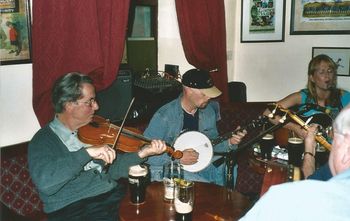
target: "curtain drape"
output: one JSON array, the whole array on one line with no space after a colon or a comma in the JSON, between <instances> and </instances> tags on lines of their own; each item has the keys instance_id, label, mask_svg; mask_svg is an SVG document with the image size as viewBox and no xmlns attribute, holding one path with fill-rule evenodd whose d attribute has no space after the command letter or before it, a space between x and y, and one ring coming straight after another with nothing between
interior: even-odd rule
<instances>
[{"instance_id":1,"label":"curtain drape","mask_svg":"<svg viewBox=\"0 0 350 221\"><path fill-rule=\"evenodd\" d=\"M208 70L212 70L217 69L217 72L212 72L212 76L215 84L223 93L219 100L226 102L228 99L228 88L227 84L228 80L227 73L226 37L225 18L225 8L223 0L175 0L180 34L185 55L188 62L197 68Z\"/></svg>"},{"instance_id":2,"label":"curtain drape","mask_svg":"<svg viewBox=\"0 0 350 221\"><path fill-rule=\"evenodd\" d=\"M90 75L93 79L97 90L105 88L115 80L124 49L130 0L59 0L55 1L39 0L33 1L33 18L32 31L33 53L33 108L41 126L53 119L54 113L51 102L51 91L54 81L63 74L74 71L79 71Z\"/></svg>"}]
</instances>

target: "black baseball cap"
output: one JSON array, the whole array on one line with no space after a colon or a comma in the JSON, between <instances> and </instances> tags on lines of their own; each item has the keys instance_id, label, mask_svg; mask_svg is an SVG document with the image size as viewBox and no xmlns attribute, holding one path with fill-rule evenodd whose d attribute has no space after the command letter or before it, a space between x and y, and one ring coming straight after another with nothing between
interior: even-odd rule
<instances>
[{"instance_id":1,"label":"black baseball cap","mask_svg":"<svg viewBox=\"0 0 350 221\"><path fill-rule=\"evenodd\" d=\"M215 87L212 79L208 71L197 69L191 69L184 73L182 77L182 84L188 87L200 89L205 95L211 98L219 97L218 96L222 93L219 89Z\"/></svg>"}]
</instances>

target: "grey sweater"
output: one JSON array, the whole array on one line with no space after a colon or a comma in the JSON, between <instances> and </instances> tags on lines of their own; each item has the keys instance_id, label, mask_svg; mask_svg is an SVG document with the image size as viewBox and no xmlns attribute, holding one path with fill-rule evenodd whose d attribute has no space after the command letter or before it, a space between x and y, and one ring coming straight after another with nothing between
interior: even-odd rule
<instances>
[{"instance_id":1,"label":"grey sweater","mask_svg":"<svg viewBox=\"0 0 350 221\"><path fill-rule=\"evenodd\" d=\"M142 159L135 153L128 153L118 154L116 160L111 164L107 173L100 172L96 169L84 170L84 166L92 159L84 148L74 152L70 152L65 145L48 125L38 131L30 142L28 153L29 169L32 180L38 190L41 199L44 205L44 212L49 213L58 210L72 203L85 198L95 196L109 191L118 185L117 180L122 177L127 177L129 166L138 164L147 159Z\"/></svg>"}]
</instances>

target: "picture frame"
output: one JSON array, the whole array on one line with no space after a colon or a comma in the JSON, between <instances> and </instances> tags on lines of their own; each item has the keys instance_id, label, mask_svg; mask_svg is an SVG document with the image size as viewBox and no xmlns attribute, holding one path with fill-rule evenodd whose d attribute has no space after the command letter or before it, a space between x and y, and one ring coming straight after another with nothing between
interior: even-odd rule
<instances>
[{"instance_id":1,"label":"picture frame","mask_svg":"<svg viewBox=\"0 0 350 221\"><path fill-rule=\"evenodd\" d=\"M285 18L285 0L241 0L241 43L248 43L271 42L284 42Z\"/></svg>"},{"instance_id":2,"label":"picture frame","mask_svg":"<svg viewBox=\"0 0 350 221\"><path fill-rule=\"evenodd\" d=\"M325 54L332 58L338 65L337 75L339 76L343 76L350 77L350 47L312 47L312 57L314 57L321 54Z\"/></svg>"},{"instance_id":3,"label":"picture frame","mask_svg":"<svg viewBox=\"0 0 350 221\"><path fill-rule=\"evenodd\" d=\"M310 0L292 0L291 9L290 35L310 35L333 34L350 34L350 16L348 12L350 5L350 0L339 1L329 0L318 1Z\"/></svg>"},{"instance_id":4,"label":"picture frame","mask_svg":"<svg viewBox=\"0 0 350 221\"><path fill-rule=\"evenodd\" d=\"M31 26L30 5L29 0L8 0L6 1L1 1L0 4L1 19L0 28L0 61L1 65L22 64L27 63L31 63Z\"/></svg>"}]
</instances>

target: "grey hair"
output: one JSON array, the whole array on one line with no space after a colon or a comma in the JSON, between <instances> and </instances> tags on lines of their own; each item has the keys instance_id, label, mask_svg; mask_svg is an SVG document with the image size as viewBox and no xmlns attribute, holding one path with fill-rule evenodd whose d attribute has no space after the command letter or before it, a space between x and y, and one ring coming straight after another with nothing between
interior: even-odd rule
<instances>
[{"instance_id":1,"label":"grey hair","mask_svg":"<svg viewBox=\"0 0 350 221\"><path fill-rule=\"evenodd\" d=\"M82 95L82 90L81 92L82 84L84 83L93 84L93 80L88 76L79 72L71 72L67 74L62 76L58 79L56 81L54 84L52 91L52 101L55 113L61 113L64 111L64 107L65 103L77 101Z\"/></svg>"},{"instance_id":2,"label":"grey hair","mask_svg":"<svg viewBox=\"0 0 350 221\"><path fill-rule=\"evenodd\" d=\"M349 134L350 136L350 104L349 104L342 110L336 118L334 122L333 126L336 131L341 134Z\"/></svg>"}]
</instances>

